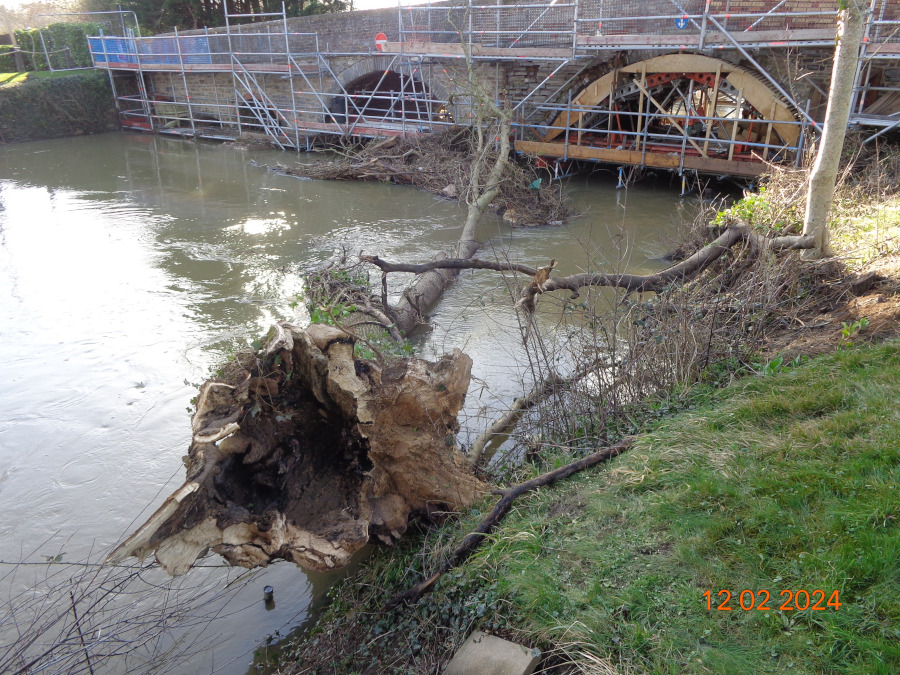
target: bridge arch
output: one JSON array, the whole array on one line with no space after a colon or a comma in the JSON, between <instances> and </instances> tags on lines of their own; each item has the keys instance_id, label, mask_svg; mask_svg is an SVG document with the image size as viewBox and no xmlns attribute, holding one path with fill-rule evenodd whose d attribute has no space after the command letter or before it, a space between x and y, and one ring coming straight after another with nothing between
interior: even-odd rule
<instances>
[{"instance_id":1,"label":"bridge arch","mask_svg":"<svg viewBox=\"0 0 900 675\"><path fill-rule=\"evenodd\" d=\"M794 113L782 97L750 71L727 61L697 54L677 53L648 58L616 68L590 82L573 98L571 107L555 116L543 135L542 143L561 142L560 136L576 129L579 142L587 135L588 142L619 150L640 149L646 154L647 137L651 124L658 140L668 134L685 140L687 148L702 157L724 156L731 160L757 151L764 158L778 156L781 148L795 148L800 132ZM657 145L665 147L664 137Z\"/></svg>"},{"instance_id":2,"label":"bridge arch","mask_svg":"<svg viewBox=\"0 0 900 675\"><path fill-rule=\"evenodd\" d=\"M331 89L328 103L330 111L337 116L362 114L369 118L380 118L388 122L395 121L433 120L438 121L450 120L448 97L444 84L430 76L430 71L400 61L392 56L382 55L371 57L357 61L338 74L340 86L336 85Z\"/></svg>"}]
</instances>

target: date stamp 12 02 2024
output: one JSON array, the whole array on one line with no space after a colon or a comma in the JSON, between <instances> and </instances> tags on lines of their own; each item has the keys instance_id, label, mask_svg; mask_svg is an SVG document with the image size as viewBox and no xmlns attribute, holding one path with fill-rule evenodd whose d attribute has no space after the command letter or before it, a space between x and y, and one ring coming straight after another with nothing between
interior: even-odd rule
<instances>
[{"instance_id":1,"label":"date stamp 12 02 2024","mask_svg":"<svg viewBox=\"0 0 900 675\"><path fill-rule=\"evenodd\" d=\"M775 609L782 611L829 610L838 610L842 604L839 600L839 590L828 592L818 589L810 591L801 589L796 591L790 590L783 590L779 592L777 599L772 597L768 590L753 591L746 589L734 595L728 590L721 590L713 597L713 592L709 590L704 591L702 596L706 601L706 609L712 611L730 611L734 610L755 611L769 611Z\"/></svg>"}]
</instances>

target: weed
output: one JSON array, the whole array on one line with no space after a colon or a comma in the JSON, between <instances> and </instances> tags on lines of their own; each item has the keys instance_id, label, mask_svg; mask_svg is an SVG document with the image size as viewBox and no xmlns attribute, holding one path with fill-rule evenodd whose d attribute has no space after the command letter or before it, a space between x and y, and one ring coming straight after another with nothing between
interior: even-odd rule
<instances>
[{"instance_id":1,"label":"weed","mask_svg":"<svg viewBox=\"0 0 900 675\"><path fill-rule=\"evenodd\" d=\"M800 202L784 204L779 201L765 185L761 185L756 192L746 192L742 199L736 202L730 207L718 213L714 221L716 226L727 226L737 223L741 223L762 231L768 234L772 233L783 234L796 232L802 229L803 215L803 209Z\"/></svg>"},{"instance_id":2,"label":"weed","mask_svg":"<svg viewBox=\"0 0 900 675\"><path fill-rule=\"evenodd\" d=\"M868 318L864 317L852 322L842 322L842 329L841 331L842 339L840 347L845 349L853 347L854 343L852 339L854 337L859 333L867 328L869 324Z\"/></svg>"}]
</instances>

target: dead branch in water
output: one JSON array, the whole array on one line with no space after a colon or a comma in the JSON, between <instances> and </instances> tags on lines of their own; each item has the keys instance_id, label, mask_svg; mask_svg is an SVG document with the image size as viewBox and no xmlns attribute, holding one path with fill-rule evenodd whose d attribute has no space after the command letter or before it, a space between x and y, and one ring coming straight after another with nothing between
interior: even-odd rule
<instances>
[{"instance_id":1,"label":"dead branch in water","mask_svg":"<svg viewBox=\"0 0 900 675\"><path fill-rule=\"evenodd\" d=\"M537 273L537 269L523 264L485 260L477 258L457 259L443 259L421 264L401 263L392 263L382 260L379 256L359 255L360 262L370 263L380 268L384 273L401 272L420 274L437 269L483 269L497 271L516 271L531 276Z\"/></svg>"},{"instance_id":2,"label":"dead branch in water","mask_svg":"<svg viewBox=\"0 0 900 675\"><path fill-rule=\"evenodd\" d=\"M741 242L747 242L756 249L803 249L812 245L812 238L799 236L763 237L744 225L736 225L727 228L714 240L677 264L651 275L588 273L557 277L549 276L554 265L537 269L526 265L504 261L495 261L476 259L444 259L422 264L392 263L375 256L359 255L360 262L373 264L382 271L383 283L387 273L398 272L421 274L438 269L484 269L503 272L518 272L532 277L531 283L522 288L517 306L526 309L529 322L536 308L537 294L567 289L576 298L583 288L603 286L622 289L628 292L661 292L673 283L683 283L692 279L710 266L732 247ZM528 394L515 400L511 407L474 441L468 452L468 459L477 466L482 460L485 448L499 438L508 434L524 414L553 392L582 379L594 369L592 364L565 378L552 374L537 383Z\"/></svg>"},{"instance_id":3,"label":"dead branch in water","mask_svg":"<svg viewBox=\"0 0 900 675\"><path fill-rule=\"evenodd\" d=\"M597 359L584 366L568 377L561 377L554 372L537 383L527 395L516 399L510 409L497 420L474 441L467 453L468 460L475 466L488 462L494 453L484 454L485 450L488 446L509 435L510 431L516 426L523 415L551 394L572 386L594 372L606 359Z\"/></svg>"},{"instance_id":4,"label":"dead branch in water","mask_svg":"<svg viewBox=\"0 0 900 675\"><path fill-rule=\"evenodd\" d=\"M629 437L610 447L604 449L558 469L546 473L500 492L501 497L490 514L484 519L474 531L467 536L435 574L392 599L385 606L385 612L403 604L415 602L424 594L430 591L443 574L464 562L478 547L509 511L514 500L523 494L533 489L550 485L602 462L610 460L625 451L634 440Z\"/></svg>"},{"instance_id":5,"label":"dead branch in water","mask_svg":"<svg viewBox=\"0 0 900 675\"><path fill-rule=\"evenodd\" d=\"M541 293L559 290L570 290L576 298L583 287L614 287L630 292L658 292L675 281L686 281L705 269L737 243L747 241L760 248L778 250L791 250L806 249L812 246L812 238L801 236L763 237L752 232L746 226L732 226L727 228L713 241L672 267L650 275L591 273L576 274L560 277L551 277L523 289L520 304L526 306L533 305L533 298ZM521 264L477 259L444 259L422 264L394 263L382 260L377 256L360 255L360 261L376 265L384 272L404 272L421 274L438 269L483 269L497 271L515 271L535 277L540 269Z\"/></svg>"}]
</instances>

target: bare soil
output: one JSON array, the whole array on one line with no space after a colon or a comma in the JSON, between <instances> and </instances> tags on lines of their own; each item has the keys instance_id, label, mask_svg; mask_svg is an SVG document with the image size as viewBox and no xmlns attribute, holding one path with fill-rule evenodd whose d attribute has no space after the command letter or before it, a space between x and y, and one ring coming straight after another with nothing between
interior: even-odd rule
<instances>
[{"instance_id":1,"label":"bare soil","mask_svg":"<svg viewBox=\"0 0 900 675\"><path fill-rule=\"evenodd\" d=\"M844 326L863 319L868 319L868 326L849 338L855 342L875 342L900 336L900 255L895 254L875 260L858 273L838 278L822 287L816 302L810 303L796 318L796 324L770 334L764 346L764 353L769 356L782 355L789 359L799 355L811 356L835 350L845 342ZM853 282L871 271L877 275L871 288L857 296L853 291ZM823 263L830 266L836 263Z\"/></svg>"}]
</instances>

